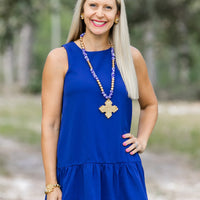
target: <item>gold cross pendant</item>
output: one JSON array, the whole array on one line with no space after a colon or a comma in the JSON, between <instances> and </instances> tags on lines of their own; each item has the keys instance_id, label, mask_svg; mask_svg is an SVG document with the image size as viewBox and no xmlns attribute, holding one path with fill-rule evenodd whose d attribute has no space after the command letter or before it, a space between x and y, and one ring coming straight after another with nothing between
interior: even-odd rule
<instances>
[{"instance_id":1,"label":"gold cross pendant","mask_svg":"<svg viewBox=\"0 0 200 200\"><path fill-rule=\"evenodd\" d=\"M108 118L110 118L112 116L112 112L115 113L118 109L118 107L114 105L113 107L112 105L112 101L109 99L107 99L104 106L103 104L100 108L99 106L99 110L103 113L105 112L105 116Z\"/></svg>"}]
</instances>

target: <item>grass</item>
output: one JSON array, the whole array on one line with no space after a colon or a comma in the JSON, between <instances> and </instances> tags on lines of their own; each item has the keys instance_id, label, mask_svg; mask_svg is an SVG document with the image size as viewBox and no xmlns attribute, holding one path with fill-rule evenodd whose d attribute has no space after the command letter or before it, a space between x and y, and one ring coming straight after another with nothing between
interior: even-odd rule
<instances>
[{"instance_id":1,"label":"grass","mask_svg":"<svg viewBox=\"0 0 200 200\"><path fill-rule=\"evenodd\" d=\"M32 144L38 144L40 141L40 134L41 112L40 97L28 96L19 96L13 98L9 97L1 98L0 101L0 133L2 136L11 138L18 141L27 143Z\"/></svg>"},{"instance_id":2,"label":"grass","mask_svg":"<svg viewBox=\"0 0 200 200\"><path fill-rule=\"evenodd\" d=\"M200 127L199 118L198 114L190 113L179 115L173 115L168 113L166 108L165 110L159 113L159 117L155 128L149 140L148 149L155 151L173 151L178 152L182 154L186 154L198 161L200 157ZM41 109L40 96L17 96L19 97L7 98L0 98L0 135L11 138L18 141L27 143L35 145L40 143L40 139L41 113ZM137 132L137 127L139 112L138 104L134 102L133 106L134 110L133 115L133 122L131 132ZM165 108L172 104L168 103L162 103L161 101L160 105ZM185 103L186 106L190 106L191 103ZM178 106L178 103L172 103L176 106Z\"/></svg>"},{"instance_id":3,"label":"grass","mask_svg":"<svg viewBox=\"0 0 200 200\"><path fill-rule=\"evenodd\" d=\"M190 154L197 157L200 156L200 149L199 151L200 143L200 129L199 120L197 116L196 115L178 116L169 116L165 114L161 114L159 117L158 121L153 134L152 135L149 141L149 146L153 148L154 147L155 148L156 146L160 147L167 149L173 149L177 151L185 153Z\"/></svg>"},{"instance_id":4,"label":"grass","mask_svg":"<svg viewBox=\"0 0 200 200\"><path fill-rule=\"evenodd\" d=\"M148 144L148 149L158 152L167 151L179 153L184 154L188 156L195 161L198 166L200 166L200 123L199 118L200 114L195 113L175 114L174 115L167 112L167 109L160 111L156 125L150 137ZM139 115L139 111L138 106L135 102L134 105L136 115L132 123L134 128L132 128L133 132L136 132L136 128L138 121ZM175 102L171 103L162 103L161 101L160 105L166 108L172 105L176 107L180 104ZM193 103L185 103L184 102L185 106L189 106Z\"/></svg>"}]
</instances>

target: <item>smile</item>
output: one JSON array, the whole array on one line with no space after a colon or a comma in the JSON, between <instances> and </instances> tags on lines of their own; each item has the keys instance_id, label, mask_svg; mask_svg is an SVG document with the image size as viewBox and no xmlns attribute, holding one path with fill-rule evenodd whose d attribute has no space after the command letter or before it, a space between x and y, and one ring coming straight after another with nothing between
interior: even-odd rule
<instances>
[{"instance_id":1,"label":"smile","mask_svg":"<svg viewBox=\"0 0 200 200\"><path fill-rule=\"evenodd\" d=\"M92 22L96 27L100 27L104 26L107 22L104 21L100 21L92 20Z\"/></svg>"}]
</instances>

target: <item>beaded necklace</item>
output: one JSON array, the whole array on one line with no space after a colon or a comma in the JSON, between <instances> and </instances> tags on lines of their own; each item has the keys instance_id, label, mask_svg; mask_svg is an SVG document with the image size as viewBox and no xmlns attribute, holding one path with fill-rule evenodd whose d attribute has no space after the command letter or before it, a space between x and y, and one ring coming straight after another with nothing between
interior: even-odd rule
<instances>
[{"instance_id":1,"label":"beaded necklace","mask_svg":"<svg viewBox=\"0 0 200 200\"><path fill-rule=\"evenodd\" d=\"M105 95L107 94L105 93L102 85L91 64L88 56L86 52L85 47L83 40L83 35L84 37L85 33L82 33L80 36L80 43L83 55L88 64L90 68L90 70L93 76L97 82L100 88L102 94L107 100L105 101L105 105L100 106L99 109L102 113L105 113L105 115L108 119L109 118L113 115L111 114L114 113L118 110L118 108L115 104L113 107L112 102L111 100L110 100L113 94L114 89L115 75L115 55L113 46L111 46L112 64L112 71L111 75L112 79L110 93L109 95Z\"/></svg>"}]
</instances>

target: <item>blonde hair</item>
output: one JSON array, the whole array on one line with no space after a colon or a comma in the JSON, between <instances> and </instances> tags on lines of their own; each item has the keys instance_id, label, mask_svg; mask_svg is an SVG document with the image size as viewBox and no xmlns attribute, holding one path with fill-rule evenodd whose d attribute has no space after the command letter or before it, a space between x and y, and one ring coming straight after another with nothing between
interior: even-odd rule
<instances>
[{"instance_id":1,"label":"blonde hair","mask_svg":"<svg viewBox=\"0 0 200 200\"><path fill-rule=\"evenodd\" d=\"M127 21L125 5L124 0L116 0L117 5L119 13L120 13L120 19L118 24L113 25L113 29L110 35L112 41L114 45L115 52L117 65L122 77L126 87L126 89L128 93L128 97L132 99L132 100L140 98L139 97L139 95L137 78L135 69L131 52L130 43L128 24ZM72 22L68 36L67 42L75 41L75 40L79 39L81 33L85 32L85 25L83 21L80 17L83 12L83 7L86 0L77 0L72 21Z\"/></svg>"}]
</instances>

